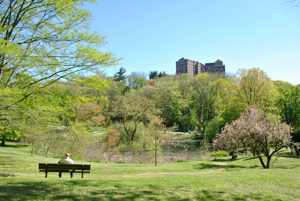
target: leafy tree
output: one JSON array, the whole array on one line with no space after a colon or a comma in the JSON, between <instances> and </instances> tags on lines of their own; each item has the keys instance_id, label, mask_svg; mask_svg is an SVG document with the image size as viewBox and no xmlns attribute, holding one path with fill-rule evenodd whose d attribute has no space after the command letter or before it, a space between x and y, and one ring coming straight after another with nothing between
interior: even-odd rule
<instances>
[{"instance_id":1,"label":"leafy tree","mask_svg":"<svg viewBox=\"0 0 300 201\"><path fill-rule=\"evenodd\" d=\"M166 75L165 72L166 71L157 72L159 71L150 71L149 74L149 79L156 79L162 77Z\"/></svg>"},{"instance_id":2,"label":"leafy tree","mask_svg":"<svg viewBox=\"0 0 300 201\"><path fill-rule=\"evenodd\" d=\"M123 128L126 132L131 142L135 141L135 135L137 131L138 125L141 123L145 123L150 120L160 112L155 107L155 102L146 98L134 90L127 93L123 96L120 95L116 97L115 101L112 102L112 109L110 113L111 117L120 122ZM133 128L129 126L132 121L134 125Z\"/></svg>"},{"instance_id":3,"label":"leafy tree","mask_svg":"<svg viewBox=\"0 0 300 201\"><path fill-rule=\"evenodd\" d=\"M218 82L219 87L217 99L217 103L220 109L220 115L222 118L222 122L220 126L221 127L223 127L227 124L225 123L229 124L233 121L239 118L242 112L245 108L244 103L239 97L236 89L238 86L229 79L219 79Z\"/></svg>"},{"instance_id":4,"label":"leafy tree","mask_svg":"<svg viewBox=\"0 0 300 201\"><path fill-rule=\"evenodd\" d=\"M162 77L166 75L165 72L166 71L162 71L157 74L157 78L158 78Z\"/></svg>"},{"instance_id":5,"label":"leafy tree","mask_svg":"<svg viewBox=\"0 0 300 201\"><path fill-rule=\"evenodd\" d=\"M275 108L272 108L275 101L275 98L277 94L277 91L273 83L264 71L257 68L253 68L248 70L244 69L240 69L235 75L233 79L232 78L233 82L237 84L236 87L237 94L241 101L245 103L245 108L254 105L264 110L272 110Z\"/></svg>"},{"instance_id":6,"label":"leafy tree","mask_svg":"<svg viewBox=\"0 0 300 201\"><path fill-rule=\"evenodd\" d=\"M275 87L276 86L278 88L283 88L281 89L287 90L291 89L293 86L291 83L279 80L275 80L277 81L273 81Z\"/></svg>"},{"instance_id":7,"label":"leafy tree","mask_svg":"<svg viewBox=\"0 0 300 201\"><path fill-rule=\"evenodd\" d=\"M141 88L146 85L146 74L143 72L132 72L131 74L127 76L127 80L128 86L129 88L136 89L136 90Z\"/></svg>"},{"instance_id":8,"label":"leafy tree","mask_svg":"<svg viewBox=\"0 0 300 201\"><path fill-rule=\"evenodd\" d=\"M89 70L93 72L99 71L102 66L114 65L119 59L115 57L111 52L104 53L99 50L100 46L106 43L105 38L96 33L89 33L87 24L91 18L91 13L83 8L83 4L87 2L92 3L97 3L93 0L76 0L72 1L64 0L47 0L43 1L27 0L22 1L13 0L9 1L0 1L1 22L0 39L1 54L0 55L0 78L1 88L5 88L18 85L24 90L24 95L19 101L23 100L38 89L45 87L55 82L60 79L68 77L77 72Z\"/></svg>"},{"instance_id":9,"label":"leafy tree","mask_svg":"<svg viewBox=\"0 0 300 201\"><path fill-rule=\"evenodd\" d=\"M84 8L84 3L92 3L96 4L96 0L45 0L41 1L31 0L12 0L8 1L0 1L0 95L0 111L6 111L0 114L3 125L10 122L16 125L20 111L24 114L28 114L27 106L23 101L34 95L41 96L45 95L43 89L62 79L72 79L74 74L88 71L94 73L101 71L103 67L113 65L117 63L119 59L109 52L101 52L100 47L106 43L105 38L97 33L90 33L88 25L92 17L90 12Z\"/></svg>"},{"instance_id":10,"label":"leafy tree","mask_svg":"<svg viewBox=\"0 0 300 201\"><path fill-rule=\"evenodd\" d=\"M155 86L157 90L156 97L157 95L157 106L161 111L162 112L161 116L164 120L165 125L168 126L172 126L181 122L182 115L181 111L182 101L180 101L180 95L178 89L178 82L177 82L171 77L165 77L167 78L160 79L160 80Z\"/></svg>"},{"instance_id":11,"label":"leafy tree","mask_svg":"<svg viewBox=\"0 0 300 201\"><path fill-rule=\"evenodd\" d=\"M180 74L175 76L175 80L177 81L178 85L178 90L180 95L181 111L182 116L181 120L178 125L180 130L186 131L192 129L193 131L196 127L197 123L196 112L194 108L189 106L193 105L192 104L191 98L192 92L192 84L193 80L192 76L191 76L187 74Z\"/></svg>"},{"instance_id":12,"label":"leafy tree","mask_svg":"<svg viewBox=\"0 0 300 201\"><path fill-rule=\"evenodd\" d=\"M1 146L5 146L5 142L7 138L18 138L22 135L19 134L21 133L15 130L11 130L6 128L4 128L0 130L0 138L2 142L1 141Z\"/></svg>"},{"instance_id":13,"label":"leafy tree","mask_svg":"<svg viewBox=\"0 0 300 201\"><path fill-rule=\"evenodd\" d=\"M152 79L156 79L157 77L158 71L150 71L149 74L149 79L151 80Z\"/></svg>"},{"instance_id":14,"label":"leafy tree","mask_svg":"<svg viewBox=\"0 0 300 201\"><path fill-rule=\"evenodd\" d=\"M83 78L78 78L76 81L84 85L84 87L88 89L83 93L78 96L85 97L89 98L87 99L89 103L85 102L86 106L88 106L86 110L90 110L90 118L94 120L101 120L97 122L98 126L103 125L108 125L110 118L109 113L111 109L111 101L116 94L120 94L119 89L116 84L116 83L111 80L101 76L91 76ZM81 106L82 108L82 103L81 103L77 101ZM96 109L96 111L93 111L92 107ZM75 100L78 100L78 98L74 97Z\"/></svg>"},{"instance_id":15,"label":"leafy tree","mask_svg":"<svg viewBox=\"0 0 300 201\"><path fill-rule=\"evenodd\" d=\"M120 67L119 71L115 73L114 78L115 81L117 82L121 82L125 81L126 77L125 72L126 74L126 69L122 67Z\"/></svg>"},{"instance_id":16,"label":"leafy tree","mask_svg":"<svg viewBox=\"0 0 300 201\"><path fill-rule=\"evenodd\" d=\"M217 136L213 143L214 149L224 149L228 150L247 147L251 149L258 157L260 161L263 168L267 169L269 168L271 159L273 155L289 144L291 140L291 136L289 134L290 128L287 124L278 122L274 115L267 115L262 112L258 109L252 106L247 108L240 118L234 121L229 125L227 124ZM262 156L266 156L266 164L263 160Z\"/></svg>"},{"instance_id":17,"label":"leafy tree","mask_svg":"<svg viewBox=\"0 0 300 201\"><path fill-rule=\"evenodd\" d=\"M217 96L217 92L215 84L210 74L208 73L204 73L202 74L196 75L193 81L193 92L192 96L193 106L195 109L198 122L198 130L200 131L202 127L203 135L205 132L205 123L213 119L216 115L217 107L216 109L215 101Z\"/></svg>"},{"instance_id":18,"label":"leafy tree","mask_svg":"<svg viewBox=\"0 0 300 201\"><path fill-rule=\"evenodd\" d=\"M292 86L286 89L282 87L278 87L279 94L277 98L276 105L280 111L280 114L282 118L282 121L287 122L285 123L291 124L292 127L296 128L300 128L300 112L299 114L300 108L300 85L296 85L298 86Z\"/></svg>"},{"instance_id":19,"label":"leafy tree","mask_svg":"<svg viewBox=\"0 0 300 201\"><path fill-rule=\"evenodd\" d=\"M85 103L80 103L75 105L76 109L75 113L76 117L76 121L77 119L80 123L84 123L84 125L88 127L92 126L99 127L106 124L104 116L102 114L102 107L93 102L83 102Z\"/></svg>"}]
</instances>

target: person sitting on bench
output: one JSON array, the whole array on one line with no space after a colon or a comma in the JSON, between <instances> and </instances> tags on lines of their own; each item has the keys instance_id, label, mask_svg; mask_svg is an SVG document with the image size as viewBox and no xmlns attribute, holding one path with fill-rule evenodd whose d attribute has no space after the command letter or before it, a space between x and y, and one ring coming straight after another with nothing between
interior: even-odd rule
<instances>
[{"instance_id":1,"label":"person sitting on bench","mask_svg":"<svg viewBox=\"0 0 300 201\"><path fill-rule=\"evenodd\" d=\"M58 163L67 164L74 164L73 160L69 158L70 154L68 153L66 153L66 158L61 159ZM73 178L74 174L75 173L71 172L70 173L71 178ZM59 172L59 176L61 179L62 175L62 172Z\"/></svg>"}]
</instances>

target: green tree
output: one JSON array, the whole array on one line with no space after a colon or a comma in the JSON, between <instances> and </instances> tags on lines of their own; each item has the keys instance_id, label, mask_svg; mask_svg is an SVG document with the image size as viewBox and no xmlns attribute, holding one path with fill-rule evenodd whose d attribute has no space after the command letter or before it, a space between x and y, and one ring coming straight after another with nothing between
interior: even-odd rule
<instances>
[{"instance_id":1,"label":"green tree","mask_svg":"<svg viewBox=\"0 0 300 201\"><path fill-rule=\"evenodd\" d=\"M21 111L26 112L26 105L21 102L34 94L41 96L43 95L42 89L64 78L72 78L74 74L87 71L92 72L97 72L102 71L103 67L113 65L117 63L119 59L109 52L101 52L100 47L106 43L105 38L97 33L90 33L88 25L92 16L90 12L84 8L84 3L92 3L96 4L96 0L45 0L41 1L31 0L12 0L8 1L0 1L0 98L0 109L7 112L0 113L0 118L5 120L4 124L8 122L8 114L15 117L20 115L13 115L12 112Z\"/></svg>"},{"instance_id":2,"label":"green tree","mask_svg":"<svg viewBox=\"0 0 300 201\"><path fill-rule=\"evenodd\" d=\"M120 95L116 97L115 101L112 102L112 109L110 113L111 117L120 122L123 128L126 132L129 139L132 143L135 139L135 135L137 131L138 125L141 123L145 123L151 120L155 116L160 112L155 107L155 101L147 99L146 97L141 95L136 91L134 90L129 92L124 95ZM132 121L133 123L133 127L129 126Z\"/></svg>"},{"instance_id":3,"label":"green tree","mask_svg":"<svg viewBox=\"0 0 300 201\"><path fill-rule=\"evenodd\" d=\"M217 104L219 105L220 111L220 115L222 118L222 122L220 126L220 127L224 127L226 124L230 124L233 121L239 118L241 114L244 110L245 109L244 102L239 98L238 93L237 89L235 89L239 86L235 83L234 83L229 79L220 79L219 81L218 79L219 87L220 85L218 92Z\"/></svg>"},{"instance_id":4,"label":"green tree","mask_svg":"<svg viewBox=\"0 0 300 201\"><path fill-rule=\"evenodd\" d=\"M206 123L207 122L213 119L216 115L217 108L216 106L217 90L214 81L209 73L204 73L202 74L196 75L193 81L193 92L192 96L193 106L195 109L198 122L198 129L200 132L202 128L203 135L205 133Z\"/></svg>"},{"instance_id":5,"label":"green tree","mask_svg":"<svg viewBox=\"0 0 300 201\"><path fill-rule=\"evenodd\" d=\"M292 86L286 89L287 88L282 87L278 87L279 94L277 98L276 105L278 108L280 112L281 118L282 116L282 121L292 125L292 127L296 128L300 128L300 85L296 85L298 86Z\"/></svg>"},{"instance_id":6,"label":"green tree","mask_svg":"<svg viewBox=\"0 0 300 201\"><path fill-rule=\"evenodd\" d=\"M190 130L194 130L196 127L197 123L196 112L195 110L192 106L191 108L192 102L191 98L192 94L192 84L193 80L192 76L191 76L187 74L180 74L175 76L175 79L178 83L178 89L180 96L181 109L180 109L182 116L181 120L182 121L178 122L179 129L185 131Z\"/></svg>"},{"instance_id":7,"label":"green tree","mask_svg":"<svg viewBox=\"0 0 300 201\"><path fill-rule=\"evenodd\" d=\"M161 111L162 112L161 116L164 120L164 124L169 127L170 127L181 122L182 115L181 111L182 103L180 100L180 95L178 89L178 83L173 77L169 76L164 78L159 79L158 83L154 84L157 89L156 93L157 99L157 106Z\"/></svg>"},{"instance_id":8,"label":"green tree","mask_svg":"<svg viewBox=\"0 0 300 201\"><path fill-rule=\"evenodd\" d=\"M0 138L2 142L1 141L1 146L5 146L5 143L6 139L11 138L19 138L21 136L19 132L15 130L11 130L6 128L8 127L1 129L0 132Z\"/></svg>"},{"instance_id":9,"label":"green tree","mask_svg":"<svg viewBox=\"0 0 300 201\"><path fill-rule=\"evenodd\" d=\"M165 72L166 71L157 72L159 71L150 71L149 74L149 79L151 80L152 79L156 79L162 77L166 75Z\"/></svg>"},{"instance_id":10,"label":"green tree","mask_svg":"<svg viewBox=\"0 0 300 201\"><path fill-rule=\"evenodd\" d=\"M114 80L117 82L121 82L125 81L126 77L125 72L126 74L126 69L122 67L120 67L119 71L114 74Z\"/></svg>"},{"instance_id":11,"label":"green tree","mask_svg":"<svg viewBox=\"0 0 300 201\"><path fill-rule=\"evenodd\" d=\"M152 79L156 79L157 77L158 71L150 71L149 74L149 79L151 80Z\"/></svg>"},{"instance_id":12,"label":"green tree","mask_svg":"<svg viewBox=\"0 0 300 201\"><path fill-rule=\"evenodd\" d=\"M237 94L241 101L245 103L245 108L254 105L264 110L274 110L274 105L277 94L277 91L273 83L264 71L257 68L253 68L248 70L244 69L240 69L235 75L232 80L236 85L236 90Z\"/></svg>"},{"instance_id":13,"label":"green tree","mask_svg":"<svg viewBox=\"0 0 300 201\"><path fill-rule=\"evenodd\" d=\"M146 85L146 73L142 72L132 72L131 74L127 76L127 79L128 87L132 89L136 89L136 90L141 88Z\"/></svg>"}]
</instances>

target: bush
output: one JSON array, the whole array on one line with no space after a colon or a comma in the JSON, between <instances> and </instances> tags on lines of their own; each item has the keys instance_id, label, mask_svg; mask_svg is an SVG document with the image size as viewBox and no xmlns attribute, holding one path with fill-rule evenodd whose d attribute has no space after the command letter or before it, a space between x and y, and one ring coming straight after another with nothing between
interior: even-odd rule
<instances>
[{"instance_id":1,"label":"bush","mask_svg":"<svg viewBox=\"0 0 300 201\"><path fill-rule=\"evenodd\" d=\"M121 159L120 158L117 162L116 160L116 163L123 164L127 163L125 158Z\"/></svg>"},{"instance_id":2,"label":"bush","mask_svg":"<svg viewBox=\"0 0 300 201\"><path fill-rule=\"evenodd\" d=\"M211 156L215 158L214 160L216 160L217 157L228 157L229 155L226 151L220 150L222 151L213 151L215 152L211 153Z\"/></svg>"},{"instance_id":3,"label":"bush","mask_svg":"<svg viewBox=\"0 0 300 201\"><path fill-rule=\"evenodd\" d=\"M187 160L179 159L175 161L173 161L178 163L185 162L190 162Z\"/></svg>"}]
</instances>

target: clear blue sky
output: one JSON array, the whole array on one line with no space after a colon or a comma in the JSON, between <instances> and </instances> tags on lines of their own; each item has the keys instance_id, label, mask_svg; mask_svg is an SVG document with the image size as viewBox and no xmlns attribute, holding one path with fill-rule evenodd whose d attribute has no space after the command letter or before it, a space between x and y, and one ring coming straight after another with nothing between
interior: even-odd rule
<instances>
[{"instance_id":1,"label":"clear blue sky","mask_svg":"<svg viewBox=\"0 0 300 201\"><path fill-rule=\"evenodd\" d=\"M300 85L300 9L287 7L283 4L285 0L168 0L99 0L99 6L85 6L92 12L94 20L91 24L91 29L107 36L108 43L102 50L112 52L117 56L123 58L121 65L113 67L106 72L111 75L122 66L127 70L127 75L134 71L143 71L147 73L154 70L164 71L168 74L175 74L175 62L182 57L204 63L214 62L218 59L222 60L226 66L226 72L234 73L241 68L247 69L257 67L264 70L272 80L281 80Z\"/></svg>"}]
</instances>

